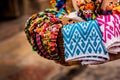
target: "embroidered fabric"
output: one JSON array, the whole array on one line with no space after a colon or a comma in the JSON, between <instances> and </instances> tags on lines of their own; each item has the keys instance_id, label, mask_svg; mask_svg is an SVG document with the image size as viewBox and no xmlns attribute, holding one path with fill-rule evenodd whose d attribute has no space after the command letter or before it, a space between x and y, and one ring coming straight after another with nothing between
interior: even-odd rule
<instances>
[{"instance_id":1,"label":"embroidered fabric","mask_svg":"<svg viewBox=\"0 0 120 80\"><path fill-rule=\"evenodd\" d=\"M91 21L83 22L77 22L73 24L69 24L64 26L62 29L63 38L64 42L64 47L65 51L64 52L66 61L74 61L79 60L83 63L81 64L86 64L86 62L90 64L94 63L95 64L99 63L98 62L102 63L107 61L109 60L109 56L105 48L102 40L102 37L97 21L95 20ZM89 62L90 60L90 63Z\"/></svg>"},{"instance_id":2,"label":"embroidered fabric","mask_svg":"<svg viewBox=\"0 0 120 80\"><path fill-rule=\"evenodd\" d=\"M111 15L103 15L105 16L101 15L103 16L98 16L97 19L100 29L102 33L103 40L106 48L109 53L113 53L114 54L120 52L120 14L115 14Z\"/></svg>"}]
</instances>

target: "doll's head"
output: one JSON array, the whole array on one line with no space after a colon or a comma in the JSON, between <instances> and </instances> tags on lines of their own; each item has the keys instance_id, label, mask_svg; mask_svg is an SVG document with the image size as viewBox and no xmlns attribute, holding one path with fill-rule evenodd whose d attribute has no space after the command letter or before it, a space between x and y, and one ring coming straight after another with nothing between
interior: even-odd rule
<instances>
[{"instance_id":1,"label":"doll's head","mask_svg":"<svg viewBox=\"0 0 120 80\"><path fill-rule=\"evenodd\" d=\"M85 4L85 8L83 9L88 10L94 11L95 7L95 4L93 2L89 2Z\"/></svg>"},{"instance_id":2,"label":"doll's head","mask_svg":"<svg viewBox=\"0 0 120 80\"><path fill-rule=\"evenodd\" d=\"M106 10L112 10L115 6L114 2L108 2L110 3L106 6Z\"/></svg>"},{"instance_id":3,"label":"doll's head","mask_svg":"<svg viewBox=\"0 0 120 80\"><path fill-rule=\"evenodd\" d=\"M115 5L116 5L117 1L118 0L103 0L102 6L101 9L104 10L112 10Z\"/></svg>"}]
</instances>

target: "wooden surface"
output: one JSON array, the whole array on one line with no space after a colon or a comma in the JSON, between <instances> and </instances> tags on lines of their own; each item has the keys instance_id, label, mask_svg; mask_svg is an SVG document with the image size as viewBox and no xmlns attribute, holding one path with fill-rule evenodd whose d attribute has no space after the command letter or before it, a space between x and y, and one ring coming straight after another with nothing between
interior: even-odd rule
<instances>
[{"instance_id":1,"label":"wooden surface","mask_svg":"<svg viewBox=\"0 0 120 80\"><path fill-rule=\"evenodd\" d=\"M111 61L115 60L120 59L120 52L117 54L110 54L110 59Z\"/></svg>"}]
</instances>

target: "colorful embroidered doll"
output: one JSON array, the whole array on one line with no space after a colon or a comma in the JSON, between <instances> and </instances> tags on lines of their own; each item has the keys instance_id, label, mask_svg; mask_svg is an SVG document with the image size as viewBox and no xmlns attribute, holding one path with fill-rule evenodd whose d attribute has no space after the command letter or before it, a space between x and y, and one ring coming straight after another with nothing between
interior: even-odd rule
<instances>
[{"instance_id":1,"label":"colorful embroidered doll","mask_svg":"<svg viewBox=\"0 0 120 80\"><path fill-rule=\"evenodd\" d=\"M78 16L84 18L83 12L84 10L85 1L83 0L76 0L76 4L78 8L79 12L78 11Z\"/></svg>"},{"instance_id":2,"label":"colorful embroidered doll","mask_svg":"<svg viewBox=\"0 0 120 80\"><path fill-rule=\"evenodd\" d=\"M65 7L66 1L67 0L56 0L56 6L58 9L59 10L64 7Z\"/></svg>"},{"instance_id":3,"label":"colorful embroidered doll","mask_svg":"<svg viewBox=\"0 0 120 80\"><path fill-rule=\"evenodd\" d=\"M115 6L116 7L118 2L116 1L118 0L103 0L103 2L101 8L103 12L103 15L106 15L113 14L113 10Z\"/></svg>"},{"instance_id":4,"label":"colorful embroidered doll","mask_svg":"<svg viewBox=\"0 0 120 80\"><path fill-rule=\"evenodd\" d=\"M58 14L55 16L60 19L61 18L66 14L69 12L66 10L66 0L50 0L50 3L51 7L57 11L58 11Z\"/></svg>"},{"instance_id":5,"label":"colorful embroidered doll","mask_svg":"<svg viewBox=\"0 0 120 80\"><path fill-rule=\"evenodd\" d=\"M92 20L92 17L94 13L95 7L94 2L90 1L91 2L87 1L86 2L86 3L84 7L84 15L86 20L89 21L87 20Z\"/></svg>"},{"instance_id":6,"label":"colorful embroidered doll","mask_svg":"<svg viewBox=\"0 0 120 80\"><path fill-rule=\"evenodd\" d=\"M81 17L86 20L86 21L91 20L93 19L93 15L95 14L93 14L95 10L95 5L93 1L91 0L76 0L76 4L79 10L78 12L78 16Z\"/></svg>"}]
</instances>

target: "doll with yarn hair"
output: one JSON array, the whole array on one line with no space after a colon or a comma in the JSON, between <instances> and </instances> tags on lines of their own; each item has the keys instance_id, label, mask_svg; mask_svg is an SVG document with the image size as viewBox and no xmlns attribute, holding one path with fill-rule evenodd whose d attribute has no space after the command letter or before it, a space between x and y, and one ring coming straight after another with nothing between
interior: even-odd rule
<instances>
[{"instance_id":1,"label":"doll with yarn hair","mask_svg":"<svg viewBox=\"0 0 120 80\"><path fill-rule=\"evenodd\" d=\"M92 20L94 13L95 9L95 5L93 1L89 1L87 0L85 1L86 3L84 7L84 14L86 21L91 20Z\"/></svg>"},{"instance_id":2,"label":"doll with yarn hair","mask_svg":"<svg viewBox=\"0 0 120 80\"><path fill-rule=\"evenodd\" d=\"M91 0L75 0L75 2L78 8L78 16L82 17L83 18L87 21L94 19L95 6L95 2ZM74 3L74 5L75 5L75 4ZM77 8L76 7L76 9L77 9Z\"/></svg>"},{"instance_id":3,"label":"doll with yarn hair","mask_svg":"<svg viewBox=\"0 0 120 80\"><path fill-rule=\"evenodd\" d=\"M101 8L103 12L104 15L115 14L116 14L120 13L120 6L119 2L120 2L119 0L103 0L103 2Z\"/></svg>"}]
</instances>

